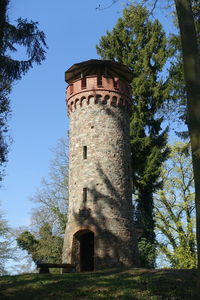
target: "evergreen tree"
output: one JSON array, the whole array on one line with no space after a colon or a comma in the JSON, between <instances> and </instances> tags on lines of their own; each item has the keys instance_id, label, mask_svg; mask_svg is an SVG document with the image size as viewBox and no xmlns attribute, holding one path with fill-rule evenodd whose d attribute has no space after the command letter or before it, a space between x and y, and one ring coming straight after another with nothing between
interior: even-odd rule
<instances>
[{"instance_id":1,"label":"evergreen tree","mask_svg":"<svg viewBox=\"0 0 200 300\"><path fill-rule=\"evenodd\" d=\"M143 267L155 267L156 249L155 234L154 230L155 224L153 212L154 207L153 200L153 194L161 185L159 178L162 163L166 160L168 154L168 150L166 146L167 140L167 129L163 130L161 127L163 119L158 117L158 111L163 107L164 103L170 96L171 87L169 81L164 81L161 76L162 71L170 54L167 45L166 37L161 25L157 20L151 22L148 11L143 6L137 6L130 6L123 11L123 16L119 20L111 32L107 32L106 36L102 36L96 51L105 59L112 59L127 65L131 70L133 74L133 79L131 84L133 93L133 103L130 128L131 142L133 192L136 198L136 209L140 211L142 219L144 231L139 241L139 248L141 263Z\"/></svg>"},{"instance_id":2,"label":"evergreen tree","mask_svg":"<svg viewBox=\"0 0 200 300\"><path fill-rule=\"evenodd\" d=\"M33 63L40 64L45 58L45 50L46 46L44 33L38 30L37 22L30 21L29 23L26 19L19 18L16 22L16 25L10 24L9 21L8 14L9 0L1 0L0 5L0 167L2 168L7 159L8 145L6 140L7 124L7 120L10 114L10 102L8 96L11 90L13 82L20 79L29 69L33 67ZM11 58L11 53L17 51L16 44L26 48L27 60L19 61ZM0 182L2 179L3 171L0 171Z\"/></svg>"}]
</instances>

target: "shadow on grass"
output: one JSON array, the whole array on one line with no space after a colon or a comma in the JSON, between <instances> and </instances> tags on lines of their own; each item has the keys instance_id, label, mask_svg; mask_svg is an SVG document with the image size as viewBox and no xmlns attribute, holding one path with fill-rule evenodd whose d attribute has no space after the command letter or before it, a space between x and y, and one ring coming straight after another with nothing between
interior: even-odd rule
<instances>
[{"instance_id":1,"label":"shadow on grass","mask_svg":"<svg viewBox=\"0 0 200 300\"><path fill-rule=\"evenodd\" d=\"M12 276L5 276L0 279L1 283L0 300L6 299L35 300L41 299L47 300L56 299L60 300L64 299L73 300L91 299L104 300L135 300L146 299L159 300L163 299L184 300L191 300L195 299L194 293L196 273L196 270L153 270L120 268L122 269L113 269L100 271L93 273L75 273L59 275L49 274L35 274Z\"/></svg>"}]
</instances>

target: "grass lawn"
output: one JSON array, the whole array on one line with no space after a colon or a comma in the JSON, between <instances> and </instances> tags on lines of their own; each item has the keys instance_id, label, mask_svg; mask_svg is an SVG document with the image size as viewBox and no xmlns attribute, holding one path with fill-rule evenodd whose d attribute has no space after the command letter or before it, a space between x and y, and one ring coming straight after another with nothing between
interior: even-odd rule
<instances>
[{"instance_id":1,"label":"grass lawn","mask_svg":"<svg viewBox=\"0 0 200 300\"><path fill-rule=\"evenodd\" d=\"M183 270L161 269L157 270L137 269L110 269L96 272L57 274L26 274L14 276L4 276L0 277L0 299L33 300L50 300L54 299L59 300L65 299L70 300L85 300L89 299L100 300L131 300L138 299L159 300L163 299L180 300L186 299L187 300L200 299L200 297L195 299L194 293L196 274L196 270Z\"/></svg>"}]
</instances>

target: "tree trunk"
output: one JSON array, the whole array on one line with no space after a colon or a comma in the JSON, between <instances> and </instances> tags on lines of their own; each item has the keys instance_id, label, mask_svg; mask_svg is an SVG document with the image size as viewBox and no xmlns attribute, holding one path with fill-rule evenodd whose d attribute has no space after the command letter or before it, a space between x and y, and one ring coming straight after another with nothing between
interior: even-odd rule
<instances>
[{"instance_id":1,"label":"tree trunk","mask_svg":"<svg viewBox=\"0 0 200 300\"><path fill-rule=\"evenodd\" d=\"M198 260L198 288L197 293L200 294L200 66L198 48L197 39L197 35L194 22L193 14L191 5L191 1L187 0L175 0L176 8L178 19L181 37L182 48L184 69L184 74L185 78L187 95L188 120L188 126L191 143L194 175L195 191L196 215L197 238Z\"/></svg>"}]
</instances>

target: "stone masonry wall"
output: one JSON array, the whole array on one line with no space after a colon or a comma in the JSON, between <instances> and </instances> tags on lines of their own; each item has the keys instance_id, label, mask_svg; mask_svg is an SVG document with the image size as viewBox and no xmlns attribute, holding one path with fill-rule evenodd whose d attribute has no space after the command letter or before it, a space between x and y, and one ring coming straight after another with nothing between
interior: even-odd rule
<instances>
[{"instance_id":1,"label":"stone masonry wall","mask_svg":"<svg viewBox=\"0 0 200 300\"><path fill-rule=\"evenodd\" d=\"M138 256L136 244L136 237L133 222L131 198L130 163L129 126L129 110L130 104L129 91L122 83L123 89L113 90L113 81L110 80L110 90L109 87L109 79L106 79L107 87L103 86L97 93L96 78L92 76L93 86L88 90L78 91L74 89L74 95L68 97L68 108L70 112L70 155L69 178L69 201L68 222L64 241L63 262L69 263L73 263L73 251L74 235L81 230L89 230L94 232L94 241L95 245L94 258L94 265L95 269L124 265L128 266L137 265L138 261ZM84 146L87 147L87 158L84 159ZM84 196L84 189L87 189L85 199ZM77 85L79 89L80 86L80 79ZM75 107L76 98L79 99Z\"/></svg>"}]
</instances>

